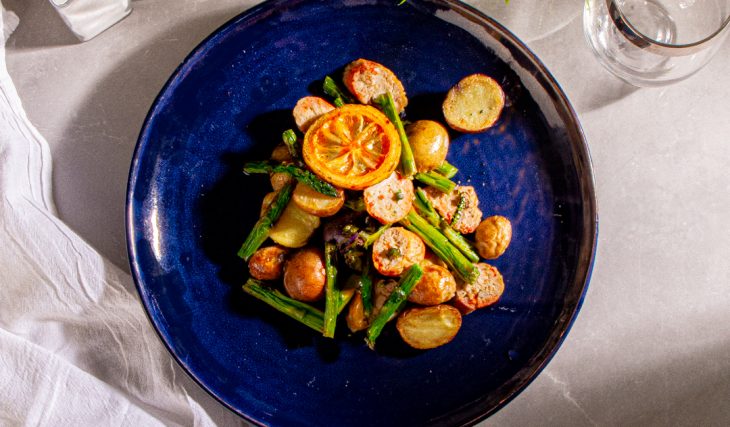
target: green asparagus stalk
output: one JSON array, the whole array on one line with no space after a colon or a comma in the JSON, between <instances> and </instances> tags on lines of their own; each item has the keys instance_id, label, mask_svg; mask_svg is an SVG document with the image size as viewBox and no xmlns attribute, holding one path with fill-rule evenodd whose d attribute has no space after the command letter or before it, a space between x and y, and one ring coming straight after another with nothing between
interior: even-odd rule
<instances>
[{"instance_id":1,"label":"green asparagus stalk","mask_svg":"<svg viewBox=\"0 0 730 427\"><path fill-rule=\"evenodd\" d=\"M340 292L336 285L337 277L337 271L335 258L337 250L336 244L331 242L325 242L325 265L326 277L325 300L324 325L323 334L325 337L334 338L339 305L341 297Z\"/></svg>"},{"instance_id":2,"label":"green asparagus stalk","mask_svg":"<svg viewBox=\"0 0 730 427\"><path fill-rule=\"evenodd\" d=\"M366 210L365 204L363 198L359 198L351 200L346 200L344 206L349 209L355 212L362 212Z\"/></svg>"},{"instance_id":3,"label":"green asparagus stalk","mask_svg":"<svg viewBox=\"0 0 730 427\"><path fill-rule=\"evenodd\" d=\"M412 177L417 171L414 157L405 131L395 106L394 100L389 91L387 93L376 98L374 101L380 105L384 113L395 126L401 139L401 153L400 164L404 177Z\"/></svg>"},{"instance_id":4,"label":"green asparagus stalk","mask_svg":"<svg viewBox=\"0 0 730 427\"><path fill-rule=\"evenodd\" d=\"M438 227L444 236L456 247L472 262L479 262L479 257L467 239L457 231L455 230L444 220L440 216L435 210L423 189L417 188L414 200L414 207L419 215L428 221L433 227Z\"/></svg>"},{"instance_id":5,"label":"green asparagus stalk","mask_svg":"<svg viewBox=\"0 0 730 427\"><path fill-rule=\"evenodd\" d=\"M462 193L463 194L459 194L459 201L458 201L456 209L452 218L451 225L455 224L460 220L462 213L465 208L466 204L466 196Z\"/></svg>"},{"instance_id":6,"label":"green asparagus stalk","mask_svg":"<svg viewBox=\"0 0 730 427\"><path fill-rule=\"evenodd\" d=\"M270 230L274 223L276 222L291 198L293 187L292 183L286 183L279 191L273 201L256 223L245 240L238 252L238 256L248 262L248 260L267 238Z\"/></svg>"},{"instance_id":7,"label":"green asparagus stalk","mask_svg":"<svg viewBox=\"0 0 730 427\"><path fill-rule=\"evenodd\" d=\"M286 146L288 150L291 157L296 160L300 159L300 148L298 143L296 134L293 129L289 129L284 131L282 135L282 139Z\"/></svg>"},{"instance_id":8,"label":"green asparagus stalk","mask_svg":"<svg viewBox=\"0 0 730 427\"><path fill-rule=\"evenodd\" d=\"M418 264L414 264L401 279L399 285L391 294L383 305L378 315L372 322L367 331L366 342L371 349L374 349L375 342L386 324L396 312L400 309L410 293L422 277L423 271Z\"/></svg>"},{"instance_id":9,"label":"green asparagus stalk","mask_svg":"<svg viewBox=\"0 0 730 427\"><path fill-rule=\"evenodd\" d=\"M457 174L458 170L457 168L446 161L444 161L440 166L434 169L434 171L450 179L451 178Z\"/></svg>"},{"instance_id":10,"label":"green asparagus stalk","mask_svg":"<svg viewBox=\"0 0 730 427\"><path fill-rule=\"evenodd\" d=\"M360 290L362 301L363 307L366 317L369 317L373 307L373 285L372 278L370 274L371 262L370 257L366 257L362 274L360 281Z\"/></svg>"},{"instance_id":11,"label":"green asparagus stalk","mask_svg":"<svg viewBox=\"0 0 730 427\"><path fill-rule=\"evenodd\" d=\"M340 291L340 297L337 308L337 313L340 314L351 300L354 296L355 292L355 288L347 288Z\"/></svg>"},{"instance_id":12,"label":"green asparagus stalk","mask_svg":"<svg viewBox=\"0 0 730 427\"><path fill-rule=\"evenodd\" d=\"M415 179L427 185L437 189L442 192L449 193L453 191L457 184L455 183L444 176L436 172L430 171L431 172L420 173L420 172L415 175Z\"/></svg>"},{"instance_id":13,"label":"green asparagus stalk","mask_svg":"<svg viewBox=\"0 0 730 427\"><path fill-rule=\"evenodd\" d=\"M439 215L435 210L431 202L428 198L425 192L422 188L418 188L417 187L413 205L419 215L420 215L429 222L432 226L436 227L440 226L441 219Z\"/></svg>"},{"instance_id":14,"label":"green asparagus stalk","mask_svg":"<svg viewBox=\"0 0 730 427\"><path fill-rule=\"evenodd\" d=\"M322 332L324 327L324 313L321 311L305 303L293 299L272 288L264 285L259 281L249 278L243 286L243 291L252 296L264 302L270 306L318 332Z\"/></svg>"},{"instance_id":15,"label":"green asparagus stalk","mask_svg":"<svg viewBox=\"0 0 730 427\"><path fill-rule=\"evenodd\" d=\"M420 236L425 244L430 247L437 256L449 265L450 268L461 278L466 282L470 283L475 279L478 272L477 268L442 234L440 230L434 227L412 210L401 222L406 228Z\"/></svg>"},{"instance_id":16,"label":"green asparagus stalk","mask_svg":"<svg viewBox=\"0 0 730 427\"><path fill-rule=\"evenodd\" d=\"M334 98L334 103L336 107L340 107L345 104L355 102L345 92L341 90L334 80L330 77L326 76L323 83L323 89L326 94Z\"/></svg>"},{"instance_id":17,"label":"green asparagus stalk","mask_svg":"<svg viewBox=\"0 0 730 427\"><path fill-rule=\"evenodd\" d=\"M286 173L292 176L298 181L303 183L309 186L316 191L327 196L335 197L339 196L336 190L332 185L316 176L316 175L309 171L290 164L282 164L274 165L264 160L259 162L249 162L244 165L244 173L248 174L255 173Z\"/></svg>"},{"instance_id":18,"label":"green asparagus stalk","mask_svg":"<svg viewBox=\"0 0 730 427\"><path fill-rule=\"evenodd\" d=\"M365 248L369 248L389 227L390 229L391 224L385 224L378 228L374 233L370 234L366 240L365 241L364 246Z\"/></svg>"}]
</instances>

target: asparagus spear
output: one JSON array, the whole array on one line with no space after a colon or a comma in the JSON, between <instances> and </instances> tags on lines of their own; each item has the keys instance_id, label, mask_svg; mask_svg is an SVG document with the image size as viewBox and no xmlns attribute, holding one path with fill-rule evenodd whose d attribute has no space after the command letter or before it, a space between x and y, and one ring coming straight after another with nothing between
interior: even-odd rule
<instances>
[{"instance_id":1,"label":"asparagus spear","mask_svg":"<svg viewBox=\"0 0 730 427\"><path fill-rule=\"evenodd\" d=\"M433 226L439 228L443 235L467 257L471 262L479 262L479 256L474 250L469 242L465 237L455 230L444 220L440 216L434 209L432 204L426 195L423 189L419 188L416 191L416 196L414 200L414 206L418 214L428 221Z\"/></svg>"},{"instance_id":2,"label":"asparagus spear","mask_svg":"<svg viewBox=\"0 0 730 427\"><path fill-rule=\"evenodd\" d=\"M446 161L444 161L440 166L433 170L436 172L450 179L457 174L458 170L457 168Z\"/></svg>"},{"instance_id":3,"label":"asparagus spear","mask_svg":"<svg viewBox=\"0 0 730 427\"><path fill-rule=\"evenodd\" d=\"M466 205L466 196L462 193L463 194L459 194L459 200L455 211L451 222L452 225L458 222Z\"/></svg>"},{"instance_id":4,"label":"asparagus spear","mask_svg":"<svg viewBox=\"0 0 730 427\"><path fill-rule=\"evenodd\" d=\"M259 162L249 162L244 165L244 173L248 174L255 173L287 173L293 177L298 181L303 183L309 186L316 191L327 196L336 197L338 196L336 189L332 185L318 177L309 171L290 164L284 164L274 165L264 160Z\"/></svg>"},{"instance_id":5,"label":"asparagus spear","mask_svg":"<svg viewBox=\"0 0 730 427\"><path fill-rule=\"evenodd\" d=\"M326 277L325 300L324 325L323 333L324 337L333 338L335 331L339 305L341 296L339 290L336 285L337 277L337 269L335 265L335 258L337 250L336 244L331 242L325 242L325 265Z\"/></svg>"},{"instance_id":6,"label":"asparagus spear","mask_svg":"<svg viewBox=\"0 0 730 427\"><path fill-rule=\"evenodd\" d=\"M355 288L347 288L340 291L340 297L337 308L337 313L340 314L351 300L354 296L355 292Z\"/></svg>"},{"instance_id":7,"label":"asparagus spear","mask_svg":"<svg viewBox=\"0 0 730 427\"><path fill-rule=\"evenodd\" d=\"M366 317L369 317L373 307L373 288L372 277L370 276L370 272L371 264L370 257L366 257L362 274L360 281L360 290L362 301L363 306Z\"/></svg>"},{"instance_id":8,"label":"asparagus spear","mask_svg":"<svg viewBox=\"0 0 730 427\"><path fill-rule=\"evenodd\" d=\"M239 257L247 261L267 238L270 230L273 225L277 220L290 200L294 186L290 183L286 183L279 191L273 201L256 223L245 240L238 252Z\"/></svg>"},{"instance_id":9,"label":"asparagus spear","mask_svg":"<svg viewBox=\"0 0 730 427\"><path fill-rule=\"evenodd\" d=\"M369 248L388 228L390 228L391 224L385 224L380 227L373 233L369 235L365 241L364 246L365 248Z\"/></svg>"},{"instance_id":10,"label":"asparagus spear","mask_svg":"<svg viewBox=\"0 0 730 427\"><path fill-rule=\"evenodd\" d=\"M286 146L288 150L291 157L296 160L300 159L300 148L298 143L296 134L293 129L288 129L282 133L282 139Z\"/></svg>"},{"instance_id":11,"label":"asparagus spear","mask_svg":"<svg viewBox=\"0 0 730 427\"><path fill-rule=\"evenodd\" d=\"M395 106L394 100L389 91L387 93L376 98L374 101L380 105L384 113L395 126L401 139L401 155L400 164L404 177L412 177L416 172L416 166L414 157L405 131Z\"/></svg>"},{"instance_id":12,"label":"asparagus spear","mask_svg":"<svg viewBox=\"0 0 730 427\"><path fill-rule=\"evenodd\" d=\"M243 291L264 302L279 311L313 329L318 332L322 332L324 327L324 313L321 311L309 305L286 296L279 291L266 286L254 279L248 279L243 286Z\"/></svg>"},{"instance_id":13,"label":"asparagus spear","mask_svg":"<svg viewBox=\"0 0 730 427\"><path fill-rule=\"evenodd\" d=\"M449 193L453 191L456 186L455 183L444 176L436 172L431 171L423 173L420 172L415 175L415 179L427 185L435 188L444 193Z\"/></svg>"},{"instance_id":14,"label":"asparagus spear","mask_svg":"<svg viewBox=\"0 0 730 427\"><path fill-rule=\"evenodd\" d=\"M334 103L336 107L340 107L345 104L354 102L345 92L341 90L334 80L330 77L326 76L323 83L323 89L326 94L334 98Z\"/></svg>"},{"instance_id":15,"label":"asparagus spear","mask_svg":"<svg viewBox=\"0 0 730 427\"><path fill-rule=\"evenodd\" d=\"M395 312L401 308L407 297L419 281L424 272L418 264L414 264L401 279L399 285L391 294L383 305L377 317L372 322L367 331L366 342L371 349L374 349L375 342L385 325L391 318Z\"/></svg>"},{"instance_id":16,"label":"asparagus spear","mask_svg":"<svg viewBox=\"0 0 730 427\"><path fill-rule=\"evenodd\" d=\"M401 222L406 228L420 236L425 244L430 247L437 256L448 264L451 269L459 275L465 282L470 283L477 277L478 270L438 229L434 227L416 213L412 209L407 216Z\"/></svg>"}]
</instances>

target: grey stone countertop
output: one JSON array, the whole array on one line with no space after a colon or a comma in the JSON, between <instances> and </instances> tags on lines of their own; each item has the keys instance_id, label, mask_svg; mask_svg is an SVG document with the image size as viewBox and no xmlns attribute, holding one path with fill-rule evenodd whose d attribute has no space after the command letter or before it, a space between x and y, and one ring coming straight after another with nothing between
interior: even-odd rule
<instances>
[{"instance_id":1,"label":"grey stone countertop","mask_svg":"<svg viewBox=\"0 0 730 427\"><path fill-rule=\"evenodd\" d=\"M594 166L600 221L600 235L593 277L582 309L566 341L544 372L523 392L483 425L642 425L730 426L730 71L730 43L726 43L707 67L684 82L657 89L637 89L607 74L592 55L582 33L582 0L527 1L482 0L468 2L506 25L538 55L561 84L578 113L590 146ZM194 46L217 27L256 2L245 0L133 0L134 12L123 21L91 41L79 44L45 0L4 0L5 7L18 13L22 23L7 43L8 68L30 118L49 142L53 157L54 196L62 219L115 264L128 271L124 232L125 191L130 160L140 126L151 103L171 72Z\"/></svg>"}]
</instances>

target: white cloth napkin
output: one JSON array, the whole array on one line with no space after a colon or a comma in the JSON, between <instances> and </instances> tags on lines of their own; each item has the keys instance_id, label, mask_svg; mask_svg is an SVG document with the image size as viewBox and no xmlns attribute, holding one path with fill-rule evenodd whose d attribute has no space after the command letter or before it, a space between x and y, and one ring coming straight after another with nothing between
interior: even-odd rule
<instances>
[{"instance_id":1,"label":"white cloth napkin","mask_svg":"<svg viewBox=\"0 0 730 427\"><path fill-rule=\"evenodd\" d=\"M56 217L51 197L51 158L47 143L27 118L6 68L4 42L18 23L18 17L0 6L2 42L0 48L0 261L0 425L80 426L89 425L190 425L203 426L215 424L200 402L214 407L212 399L202 394L175 364L153 331L135 294L129 276L107 261ZM191 398L189 391L197 393L198 399Z\"/></svg>"}]
</instances>

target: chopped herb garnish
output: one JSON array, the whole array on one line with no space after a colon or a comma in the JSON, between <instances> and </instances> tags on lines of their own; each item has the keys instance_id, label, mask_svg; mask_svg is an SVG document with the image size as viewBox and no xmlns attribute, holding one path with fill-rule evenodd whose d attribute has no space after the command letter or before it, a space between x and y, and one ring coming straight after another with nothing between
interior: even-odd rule
<instances>
[{"instance_id":1,"label":"chopped herb garnish","mask_svg":"<svg viewBox=\"0 0 730 427\"><path fill-rule=\"evenodd\" d=\"M392 258L401 257L402 255L401 251L397 248L395 247L391 247L393 248L389 248L386 252L386 256L389 258Z\"/></svg>"}]
</instances>

